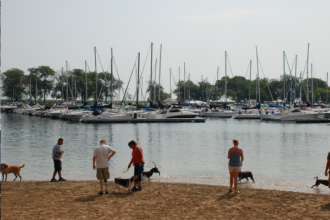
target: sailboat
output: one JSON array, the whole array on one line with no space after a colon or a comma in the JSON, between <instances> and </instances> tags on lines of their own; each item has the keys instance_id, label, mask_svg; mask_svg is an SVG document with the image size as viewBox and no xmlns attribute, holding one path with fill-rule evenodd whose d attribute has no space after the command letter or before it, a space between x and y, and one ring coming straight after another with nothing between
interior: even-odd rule
<instances>
[{"instance_id":1,"label":"sailboat","mask_svg":"<svg viewBox=\"0 0 330 220\"><path fill-rule=\"evenodd\" d=\"M227 51L225 51L225 103L220 106L215 106L213 109L212 107L209 109L203 111L199 114L203 117L212 117L227 118L231 118L234 113L234 111L230 110L226 110L227 106Z\"/></svg>"},{"instance_id":2,"label":"sailboat","mask_svg":"<svg viewBox=\"0 0 330 220\"><path fill-rule=\"evenodd\" d=\"M322 115L322 113L321 112L313 111L313 110L309 108L306 110L302 110L299 108L293 108L291 109L283 109L280 113L276 114L274 114L271 118L271 120L278 121L294 121L298 119L316 119L321 117ZM307 63L307 94L309 94L308 87L308 70L309 62L308 64L309 56L309 44L308 44ZM307 103L309 103L309 95L307 95ZM313 94L312 96L312 103L313 101ZM291 74L291 69L290 72Z\"/></svg>"},{"instance_id":3,"label":"sailboat","mask_svg":"<svg viewBox=\"0 0 330 220\"><path fill-rule=\"evenodd\" d=\"M243 107L239 110L237 111L239 112L235 114L231 117L234 119L260 119L260 87L259 76L258 59L258 55L257 48L256 46L257 65L257 78L256 91L259 91L256 96L257 96L256 99L257 102L258 96L259 93L259 103L256 102L255 104L257 104L253 107L251 107L250 91L249 94L249 106L247 107ZM250 83L251 81L252 62L252 61L250 59ZM250 84L250 89L251 87L251 82Z\"/></svg>"}]
</instances>

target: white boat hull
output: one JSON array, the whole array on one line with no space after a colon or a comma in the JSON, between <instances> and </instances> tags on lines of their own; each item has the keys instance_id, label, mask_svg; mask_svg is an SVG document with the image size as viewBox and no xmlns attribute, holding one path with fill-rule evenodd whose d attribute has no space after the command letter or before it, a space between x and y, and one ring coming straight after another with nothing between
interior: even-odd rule
<instances>
[{"instance_id":1,"label":"white boat hull","mask_svg":"<svg viewBox=\"0 0 330 220\"><path fill-rule=\"evenodd\" d=\"M298 112L298 113L280 114L274 114L271 120L276 121L295 121L297 119L314 119L318 118L319 114L317 113L310 113Z\"/></svg>"},{"instance_id":2,"label":"white boat hull","mask_svg":"<svg viewBox=\"0 0 330 220\"><path fill-rule=\"evenodd\" d=\"M200 115L203 117L212 117L227 118L231 118L234 114L234 112L232 111L218 111L220 112L214 111L210 111L212 112L205 112Z\"/></svg>"},{"instance_id":3,"label":"white boat hull","mask_svg":"<svg viewBox=\"0 0 330 220\"><path fill-rule=\"evenodd\" d=\"M234 119L261 119L260 114L235 114L231 117Z\"/></svg>"}]
</instances>

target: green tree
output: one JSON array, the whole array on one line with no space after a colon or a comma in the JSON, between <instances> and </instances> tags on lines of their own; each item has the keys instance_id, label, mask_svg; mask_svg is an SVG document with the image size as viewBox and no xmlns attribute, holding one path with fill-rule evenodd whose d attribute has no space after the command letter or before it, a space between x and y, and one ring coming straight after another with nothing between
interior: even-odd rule
<instances>
[{"instance_id":1,"label":"green tree","mask_svg":"<svg viewBox=\"0 0 330 220\"><path fill-rule=\"evenodd\" d=\"M26 93L26 76L24 75L24 71L21 70L17 68L13 68L1 73L1 79L3 84L2 89L2 95L7 97L14 101L18 101L21 100Z\"/></svg>"},{"instance_id":2,"label":"green tree","mask_svg":"<svg viewBox=\"0 0 330 220\"><path fill-rule=\"evenodd\" d=\"M38 94L41 95L41 93L45 104L46 100L46 97L52 88L52 83L54 79L55 73L55 71L48 66L40 66L36 68L29 68L28 71L30 72L29 76L31 80L31 82L34 81L38 82L37 83L35 90L36 90L37 95L35 95L35 101L37 98ZM34 95L33 92L32 95Z\"/></svg>"},{"instance_id":3,"label":"green tree","mask_svg":"<svg viewBox=\"0 0 330 220\"><path fill-rule=\"evenodd\" d=\"M156 98L156 102L161 101L162 103L165 99L170 98L170 94L169 94L165 92L164 93L164 89L161 84L160 86L159 84L154 82L153 82L150 87L150 82L149 80L148 85L149 85L146 92L147 93L151 94L151 98L155 97ZM151 101L149 97L149 95L147 99L149 101ZM159 91L160 93L160 101L159 98Z\"/></svg>"},{"instance_id":4,"label":"green tree","mask_svg":"<svg viewBox=\"0 0 330 220\"><path fill-rule=\"evenodd\" d=\"M112 76L111 78L111 73L106 72L102 72L98 74L98 78L100 79L102 84L101 83L102 90L100 90L102 98L100 99L107 101L108 101L108 97L110 101L111 99L111 82ZM123 83L121 80L117 79L113 76L113 86L112 84L113 90L113 101L115 97L119 92L119 91L122 87Z\"/></svg>"}]
</instances>

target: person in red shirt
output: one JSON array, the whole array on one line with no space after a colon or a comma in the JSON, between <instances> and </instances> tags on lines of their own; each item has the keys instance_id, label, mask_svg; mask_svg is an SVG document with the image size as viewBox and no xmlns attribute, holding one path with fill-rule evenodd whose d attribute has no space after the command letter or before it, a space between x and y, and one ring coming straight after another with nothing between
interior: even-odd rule
<instances>
[{"instance_id":1,"label":"person in red shirt","mask_svg":"<svg viewBox=\"0 0 330 220\"><path fill-rule=\"evenodd\" d=\"M129 142L128 145L132 150L132 158L128 166L129 169L133 163L134 169L134 175L137 176L137 177L134 183L134 187L132 189L133 192L142 190L142 176L143 168L145 161L143 157L143 151L142 147L137 144L134 140L133 140ZM137 187L138 184L138 189Z\"/></svg>"}]
</instances>

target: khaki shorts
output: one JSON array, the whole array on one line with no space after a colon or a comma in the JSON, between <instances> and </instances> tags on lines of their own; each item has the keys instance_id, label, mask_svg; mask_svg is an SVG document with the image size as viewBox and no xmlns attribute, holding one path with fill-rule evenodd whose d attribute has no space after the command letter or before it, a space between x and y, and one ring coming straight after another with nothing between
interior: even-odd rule
<instances>
[{"instance_id":1,"label":"khaki shorts","mask_svg":"<svg viewBox=\"0 0 330 220\"><path fill-rule=\"evenodd\" d=\"M105 168L97 168L97 171L96 176L98 180L103 180L101 179L105 180L103 179L108 179L110 178L110 174L109 167Z\"/></svg>"},{"instance_id":2,"label":"khaki shorts","mask_svg":"<svg viewBox=\"0 0 330 220\"><path fill-rule=\"evenodd\" d=\"M241 167L236 167L230 166L228 167L229 171L230 172L241 172Z\"/></svg>"}]
</instances>

